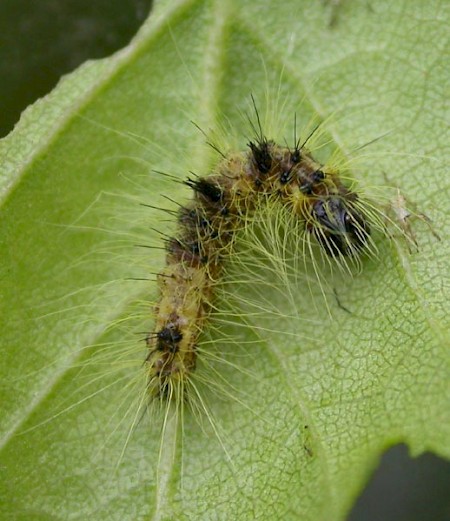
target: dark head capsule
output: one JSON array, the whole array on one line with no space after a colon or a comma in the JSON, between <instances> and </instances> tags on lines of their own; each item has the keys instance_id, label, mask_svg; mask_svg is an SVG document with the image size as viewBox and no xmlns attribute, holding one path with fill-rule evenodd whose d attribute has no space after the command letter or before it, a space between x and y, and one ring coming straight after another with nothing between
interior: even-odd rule
<instances>
[{"instance_id":1,"label":"dark head capsule","mask_svg":"<svg viewBox=\"0 0 450 521\"><path fill-rule=\"evenodd\" d=\"M338 195L330 195L316 200L313 205L312 212L313 221L310 230L315 236L320 244L329 255L334 256L344 255L349 256L357 254L366 244L370 234L370 227L365 218L352 204L343 197Z\"/></svg>"}]
</instances>

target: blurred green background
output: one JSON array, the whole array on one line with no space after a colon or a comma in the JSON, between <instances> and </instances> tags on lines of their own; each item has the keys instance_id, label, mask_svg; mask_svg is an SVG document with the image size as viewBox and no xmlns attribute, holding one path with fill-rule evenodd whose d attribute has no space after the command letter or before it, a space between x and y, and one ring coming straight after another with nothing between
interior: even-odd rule
<instances>
[{"instance_id":1,"label":"blurred green background","mask_svg":"<svg viewBox=\"0 0 450 521\"><path fill-rule=\"evenodd\" d=\"M55 86L61 76L73 70L85 60L104 57L125 46L148 15L153 1L147 0L0 0L0 138L11 131L24 109ZM406 447L400 445L387 452L366 491L360 497L348 521L450 521L450 464L428 454L416 459L409 458Z\"/></svg>"},{"instance_id":2,"label":"blurred green background","mask_svg":"<svg viewBox=\"0 0 450 521\"><path fill-rule=\"evenodd\" d=\"M88 59L105 57L126 45L146 18L151 8L152 0L0 0L0 138L9 133L18 119L22 110L37 99L50 91L56 84L61 75L66 74Z\"/></svg>"}]
</instances>

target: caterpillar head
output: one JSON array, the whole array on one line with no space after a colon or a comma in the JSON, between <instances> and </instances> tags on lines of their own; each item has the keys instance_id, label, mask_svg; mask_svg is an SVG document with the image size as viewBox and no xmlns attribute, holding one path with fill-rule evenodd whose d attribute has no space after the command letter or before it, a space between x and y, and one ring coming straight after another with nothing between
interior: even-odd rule
<instances>
[{"instance_id":1,"label":"caterpillar head","mask_svg":"<svg viewBox=\"0 0 450 521\"><path fill-rule=\"evenodd\" d=\"M356 199L356 194L349 192L346 194L332 194L319 197L315 200L312 206L312 215L313 219L309 230L315 235L319 243L329 256L350 256L358 254L366 245L370 235L370 227L365 217L359 209L353 204Z\"/></svg>"}]
</instances>

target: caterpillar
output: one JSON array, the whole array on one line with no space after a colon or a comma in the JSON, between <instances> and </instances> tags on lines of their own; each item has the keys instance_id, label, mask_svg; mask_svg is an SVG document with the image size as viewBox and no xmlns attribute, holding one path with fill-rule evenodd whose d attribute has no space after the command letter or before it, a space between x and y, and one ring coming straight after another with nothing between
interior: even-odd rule
<instances>
[{"instance_id":1,"label":"caterpillar","mask_svg":"<svg viewBox=\"0 0 450 521\"><path fill-rule=\"evenodd\" d=\"M225 264L235 251L236 234L246 221L270 204L278 205L294 217L308 235L315 240L327 256L342 260L357 256L371 244L371 215L358 193L345 183L338 169L324 165L315 159L306 146L309 138L302 143L294 137L293 147L279 145L264 135L256 105L253 99L258 127L253 126L257 137L248 142L248 151L226 155L222 153L220 161L209 175L188 178L183 182L193 190L193 199L178 211L176 236L166 238L166 267L158 274L159 300L155 308L155 328L146 337L148 354L145 360L149 395L179 399L184 397L185 389L196 366L198 341L212 308L217 283L221 278Z\"/></svg>"}]
</instances>

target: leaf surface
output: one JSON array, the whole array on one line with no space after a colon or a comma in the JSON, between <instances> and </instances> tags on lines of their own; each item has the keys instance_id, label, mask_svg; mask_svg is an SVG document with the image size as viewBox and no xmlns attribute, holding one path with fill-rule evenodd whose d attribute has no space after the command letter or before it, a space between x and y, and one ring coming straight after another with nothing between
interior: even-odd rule
<instances>
[{"instance_id":1,"label":"leaf surface","mask_svg":"<svg viewBox=\"0 0 450 521\"><path fill-rule=\"evenodd\" d=\"M314 1L244 2L195 0L157 3L147 23L127 48L108 59L89 63L62 80L54 91L27 110L14 131L0 143L1 347L1 511L4 518L27 519L344 519L384 450L395 443L406 442L414 455L429 450L450 457L448 278L449 179L446 158L446 56L449 11L447 2L343 2L333 5ZM266 95L286 138L291 140L294 110L301 127L315 115L326 124L332 143L347 153L375 139L364 151L364 167L354 173L367 187L385 185L385 174L432 220L441 242L420 221L415 229L420 251L410 254L403 244L379 236L380 259L365 259L362 273L352 278L338 275L331 281L349 314L328 297L333 317L329 318L318 289L304 284L304 294L294 295L299 317L282 317L291 312L275 290L262 286L263 301L279 308L280 316L272 313L260 330L234 318L216 334L230 363L217 363L211 378L222 383L226 393L214 393L207 383L201 388L211 419L186 412L182 429L169 414L164 427L153 417L141 420L129 405L137 388L130 375L146 354L134 320L139 299L144 323L151 327L151 301L156 295L155 284L125 280L147 276L163 266L163 251L133 248L133 243L162 247L162 239L153 229L172 230L164 215L139 203L171 207L163 194L179 202L189 197L187 189L152 170L161 170L182 178L190 171L208 172L214 157L190 119L209 132L226 118L241 136L245 132L241 114L248 109L250 94L265 104ZM129 355L121 344L139 346ZM252 292L238 287L245 299Z\"/></svg>"}]
</instances>

